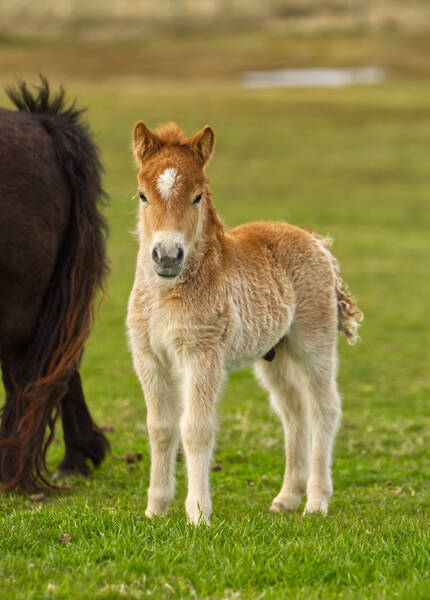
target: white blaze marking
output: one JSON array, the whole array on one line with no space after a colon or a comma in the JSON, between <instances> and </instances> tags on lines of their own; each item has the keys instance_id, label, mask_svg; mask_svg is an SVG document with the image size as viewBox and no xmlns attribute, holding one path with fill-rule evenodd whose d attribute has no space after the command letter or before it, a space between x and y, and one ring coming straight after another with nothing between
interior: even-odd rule
<instances>
[{"instance_id":1,"label":"white blaze marking","mask_svg":"<svg viewBox=\"0 0 430 600\"><path fill-rule=\"evenodd\" d=\"M180 232L172 230L173 231L163 230L158 231L154 232L152 242L153 246L158 243L162 244L168 251L177 246L185 247L185 243L184 234Z\"/></svg>"},{"instance_id":2,"label":"white blaze marking","mask_svg":"<svg viewBox=\"0 0 430 600\"><path fill-rule=\"evenodd\" d=\"M176 193L177 189L177 184L181 177L177 172L175 168L167 168L163 173L158 176L156 186L163 199L167 200Z\"/></svg>"}]
</instances>

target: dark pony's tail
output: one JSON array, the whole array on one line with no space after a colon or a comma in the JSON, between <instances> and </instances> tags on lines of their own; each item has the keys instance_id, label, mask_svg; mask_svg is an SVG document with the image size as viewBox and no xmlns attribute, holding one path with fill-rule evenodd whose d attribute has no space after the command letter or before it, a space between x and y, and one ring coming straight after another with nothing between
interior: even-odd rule
<instances>
[{"instance_id":1,"label":"dark pony's tail","mask_svg":"<svg viewBox=\"0 0 430 600\"><path fill-rule=\"evenodd\" d=\"M63 170L70 192L70 207L68 228L46 291L35 330L17 373L5 373L15 389L16 402L15 428L9 437L1 441L1 477L7 491L17 487L25 490L38 489L51 485L46 478L46 451L53 437L58 404L67 391L70 377L79 365L85 342L90 332L94 317L93 304L98 289L104 291L104 281L108 270L105 252L107 225L100 211L100 205L106 197L101 186L101 166L98 151L87 128L81 121L81 110L75 109L75 104L67 105L63 88L55 96L51 95L47 81L41 77L41 84L33 94L22 81L15 89L7 89L7 94L18 110L36 114L52 140L58 161ZM46 436L47 425L50 432Z\"/></svg>"}]
</instances>

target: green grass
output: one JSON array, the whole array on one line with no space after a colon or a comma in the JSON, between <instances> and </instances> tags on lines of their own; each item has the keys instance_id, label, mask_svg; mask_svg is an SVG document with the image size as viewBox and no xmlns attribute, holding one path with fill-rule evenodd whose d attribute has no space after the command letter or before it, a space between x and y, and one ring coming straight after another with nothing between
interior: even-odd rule
<instances>
[{"instance_id":1,"label":"green grass","mask_svg":"<svg viewBox=\"0 0 430 600\"><path fill-rule=\"evenodd\" d=\"M71 489L40 505L21 495L1 496L0 598L228 598L244 600L262 598L430 598L429 461L430 422L429 399L429 306L430 84L397 82L378 87L337 90L292 90L242 91L230 84L97 85L84 81L67 86L88 111L106 166L105 185L111 197L108 213L111 229L109 248L112 270L107 297L87 348L82 371L87 399L98 424L114 426L111 455L92 478L71 480ZM266 398L247 369L231 376L219 404L219 428L214 461L223 467L211 474L214 511L212 526L196 529L187 525L184 513L185 479L183 459L178 460L177 496L166 519L149 522L144 516L149 464L144 402L133 372L124 331L127 298L132 284L137 245L131 234L136 216L135 175L129 147L131 124L142 118L152 127L160 121L177 120L189 134L209 122L217 133L217 149L209 170L217 207L229 226L255 219L281 219L332 235L345 277L365 314L361 345L351 348L340 338L340 386L344 402L344 420L336 442L333 471L335 490L327 518L272 514L267 510L282 481L283 447L281 426L269 409ZM121 457L128 448L144 454L130 471ZM52 445L48 462L54 468L63 454L60 440ZM59 543L61 532L73 536L69 545Z\"/></svg>"}]
</instances>

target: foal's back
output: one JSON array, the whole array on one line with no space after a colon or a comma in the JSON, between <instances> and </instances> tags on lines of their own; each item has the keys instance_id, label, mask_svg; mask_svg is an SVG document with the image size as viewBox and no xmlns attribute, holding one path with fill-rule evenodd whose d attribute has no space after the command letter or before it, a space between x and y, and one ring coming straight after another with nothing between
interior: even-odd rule
<instances>
[{"instance_id":1,"label":"foal's back","mask_svg":"<svg viewBox=\"0 0 430 600\"><path fill-rule=\"evenodd\" d=\"M323 238L305 229L282 222L263 221L243 224L225 233L227 243L242 261L247 269L247 265L256 268L269 265L271 269L278 268L289 277L292 282L298 283L305 273L310 273L317 269L321 278L321 268L329 273L331 272L331 260L324 242Z\"/></svg>"},{"instance_id":2,"label":"foal's back","mask_svg":"<svg viewBox=\"0 0 430 600\"><path fill-rule=\"evenodd\" d=\"M246 365L265 355L275 344L289 335L292 342L298 331L308 333L310 337L320 329L324 329L324 334L333 339L337 329L337 312L335 284L332 256L325 246L322 239L301 228L278 222L258 222L242 225L226 233L225 240L226 252L225 276L229 296L236 313L238 324L231 336L229 364L233 367Z\"/></svg>"}]
</instances>

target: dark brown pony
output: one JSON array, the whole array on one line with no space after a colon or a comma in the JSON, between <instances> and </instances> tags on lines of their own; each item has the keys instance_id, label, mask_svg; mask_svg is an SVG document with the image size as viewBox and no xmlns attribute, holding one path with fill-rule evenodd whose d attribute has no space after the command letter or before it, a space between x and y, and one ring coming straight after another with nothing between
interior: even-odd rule
<instances>
[{"instance_id":1,"label":"dark brown pony","mask_svg":"<svg viewBox=\"0 0 430 600\"><path fill-rule=\"evenodd\" d=\"M104 197L100 177L102 169L97 149L86 126L81 123L81 111L66 103L63 88L56 96L51 96L47 80L43 79L33 94L24 83L6 91L18 111L0 109L0 358L6 397L0 428L0 475L6 490L20 488L27 491L49 486L45 461L47 448L52 440L57 412L61 414L66 450L58 471L59 475L75 471L88 474L87 458L97 465L104 459L108 446L106 438L94 423L86 406L79 373L79 367L84 345L92 327L94 296L103 285L107 269L105 251L106 223L99 209Z\"/></svg>"}]
</instances>

